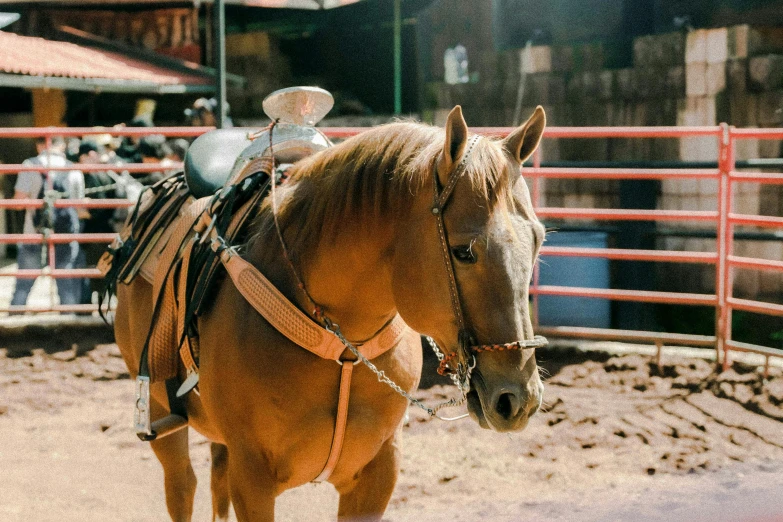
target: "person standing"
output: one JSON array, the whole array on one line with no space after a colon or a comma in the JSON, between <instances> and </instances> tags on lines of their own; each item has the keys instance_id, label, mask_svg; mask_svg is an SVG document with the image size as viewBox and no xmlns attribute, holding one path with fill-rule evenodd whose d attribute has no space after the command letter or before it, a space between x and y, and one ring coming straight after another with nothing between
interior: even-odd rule
<instances>
[{"instance_id":1,"label":"person standing","mask_svg":"<svg viewBox=\"0 0 783 522\"><path fill-rule=\"evenodd\" d=\"M108 171L94 171L84 173L84 185L91 192L90 197L101 199L115 199L119 197L117 183ZM107 234L114 233L114 222L115 208L107 208L103 209L90 209L89 217L81 219L81 232L91 234ZM93 139L86 138L81 141L78 151L77 163L89 165L104 164L105 155L101 146ZM79 247L84 255L86 266L94 267L106 249L106 245L102 243L86 242ZM84 279L81 304L91 304L93 292L103 293L105 286L102 278Z\"/></svg>"},{"instance_id":2,"label":"person standing","mask_svg":"<svg viewBox=\"0 0 783 522\"><path fill-rule=\"evenodd\" d=\"M53 198L83 199L85 194L84 175L79 171L58 170L54 171L32 170L19 172L15 186L14 199L46 199L49 203L38 209L26 209L23 230L24 234L76 233L80 231L80 218L89 217L89 213L82 209L53 207ZM65 158L65 143L63 138L51 138L51 146L47 149L46 140L41 138L36 141L38 155L22 162L31 167L64 167L72 164ZM57 243L54 248L55 267L59 269L81 268L85 266L84 257L77 242ZM48 244L22 244L18 245L17 261L19 269L40 269L46 262L48 251ZM82 296L82 278L56 278L56 282L61 305L79 304ZM31 278L17 278L11 304L13 306L21 306L26 304L35 279ZM56 191L57 195L47 192L50 190Z\"/></svg>"},{"instance_id":3,"label":"person standing","mask_svg":"<svg viewBox=\"0 0 783 522\"><path fill-rule=\"evenodd\" d=\"M184 113L186 118L191 126L205 126L212 127L216 126L217 120L215 113L218 103L216 99L199 98L193 104L191 108L185 109ZM228 115L229 107L226 107L226 115L224 119L223 128L232 128L234 124Z\"/></svg>"}]
</instances>

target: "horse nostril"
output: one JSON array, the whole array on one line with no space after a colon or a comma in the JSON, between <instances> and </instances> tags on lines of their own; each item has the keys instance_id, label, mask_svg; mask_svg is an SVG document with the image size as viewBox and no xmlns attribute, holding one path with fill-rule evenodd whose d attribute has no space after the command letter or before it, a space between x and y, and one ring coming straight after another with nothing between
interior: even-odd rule
<instances>
[{"instance_id":1,"label":"horse nostril","mask_svg":"<svg viewBox=\"0 0 783 522\"><path fill-rule=\"evenodd\" d=\"M498 398L495 407L498 414L503 418L507 420L515 418L520 409L520 403L519 399L515 394L506 392L501 394Z\"/></svg>"}]
</instances>

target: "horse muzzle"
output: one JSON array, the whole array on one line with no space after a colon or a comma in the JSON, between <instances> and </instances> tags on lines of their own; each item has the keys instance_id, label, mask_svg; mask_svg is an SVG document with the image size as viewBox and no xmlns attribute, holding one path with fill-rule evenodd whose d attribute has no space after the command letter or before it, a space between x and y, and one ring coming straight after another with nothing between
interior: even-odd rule
<instances>
[{"instance_id":1,"label":"horse muzzle","mask_svg":"<svg viewBox=\"0 0 783 522\"><path fill-rule=\"evenodd\" d=\"M474 380L473 389L467 394L468 404L468 411L471 417L478 422L481 427L499 432L521 431L527 426L529 419L540 407L543 396L543 386L539 379L532 380L525 385L507 385L498 387L491 391L484 387L479 378Z\"/></svg>"}]
</instances>

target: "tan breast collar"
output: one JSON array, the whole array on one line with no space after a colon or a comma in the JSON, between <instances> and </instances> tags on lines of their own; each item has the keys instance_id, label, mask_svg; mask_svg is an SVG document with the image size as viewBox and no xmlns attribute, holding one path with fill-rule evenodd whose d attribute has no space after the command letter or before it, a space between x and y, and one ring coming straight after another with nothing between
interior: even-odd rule
<instances>
[{"instance_id":1,"label":"tan breast collar","mask_svg":"<svg viewBox=\"0 0 783 522\"><path fill-rule=\"evenodd\" d=\"M338 396L338 406L331 448L326 462L320 474L315 478L314 482L326 481L337 466L341 453L346 431L352 372L356 362L354 357L336 335L315 322L282 294L261 272L234 252L224 246L213 232L212 249L219 253L220 259L236 288L249 304L277 330L294 343L322 358L337 361L342 365ZM394 347L408 331L408 326L398 314L369 340L357 346L359 350L367 359L373 359Z\"/></svg>"},{"instance_id":2,"label":"tan breast collar","mask_svg":"<svg viewBox=\"0 0 783 522\"><path fill-rule=\"evenodd\" d=\"M220 252L220 258L236 288L252 307L276 329L291 341L321 358L338 361L346 350L345 346L336 335L318 324L302 311L282 294L261 272L227 247ZM358 345L360 352L369 359L379 356L395 346L403 338L409 327L398 314L370 339ZM217 251L217 245L212 247Z\"/></svg>"}]
</instances>

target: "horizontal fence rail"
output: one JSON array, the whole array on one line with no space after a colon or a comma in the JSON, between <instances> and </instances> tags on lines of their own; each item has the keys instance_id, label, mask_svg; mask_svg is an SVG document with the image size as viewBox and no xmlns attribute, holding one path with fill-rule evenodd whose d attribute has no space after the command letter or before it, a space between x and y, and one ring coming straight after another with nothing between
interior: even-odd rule
<instances>
[{"instance_id":1,"label":"horizontal fence rail","mask_svg":"<svg viewBox=\"0 0 783 522\"><path fill-rule=\"evenodd\" d=\"M738 172L735 154L737 140L748 139L783 140L783 129L736 129L724 124L714 127L594 128L547 129L544 138L663 138L714 137L718 145L717 168L677 168L667 164L659 168L630 168L621 166L604 168L542 167L542 155L546 154L545 143L534 155L532 168L524 168L524 175L532 180L532 197L537 214L541 219L553 218L570 220L637 221L705 223L715 227L716 252L656 251L595 248L543 247L540 255L602 258L604 259L714 265L716 272L716 292L709 295L651 291L563 287L539 284L538 266L535 271L531 292L534 304L534 320L538 323L538 298L543 295L552 295L640 302L710 306L716 309L715 336L710 336L574 327L536 326L543 335L567 337L655 343L659 350L664 343L715 347L718 359L725 369L730 364L729 352L733 350L760 354L766 358L765 373L769 367L769 356L783 357L783 349L732 341L731 320L733 310L783 317L783 305L733 297L734 269L783 271L783 261L742 257L733 254L734 226L747 226L783 230L783 217L736 214L733 208L733 184L741 183L783 184L783 173ZM571 208L553 208L543 205L542 180L558 178L573 179L661 180L671 179L717 180L716 211L702 211ZM764 168L763 159L743 162L755 168ZM503 135L503 129L485 129L489 135ZM780 168L777 160L769 162L772 168Z\"/></svg>"},{"instance_id":2,"label":"horizontal fence rail","mask_svg":"<svg viewBox=\"0 0 783 522\"><path fill-rule=\"evenodd\" d=\"M547 146L545 140L534 155L531 167L525 167L524 174L530 181L533 204L539 218L574 221L595 220L609 222L638 221L703 223L710 226L717 241L715 252L543 246L542 256L598 258L607 260L697 264L714 267L717 290L712 294L540 285L537 266L530 289L536 324L539 296L549 295L650 303L678 304L714 307L716 311L715 332L712 336L596 328L537 325L538 332L550 336L652 343L660 349L664 345L712 346L725 367L730 363L730 351L751 352L767 357L783 357L783 350L732 340L731 321L733 310L783 317L783 304L736 298L733 294L733 278L735 269L783 272L783 261L738 256L733 253L734 227L758 227L766 229L783 229L783 217L750 215L735 212L733 206L733 187L735 183L783 184L783 173L742 172L736 169L746 167L780 169L780 161L760 159L736 162L735 155L737 141L746 139L783 140L783 129L737 129L723 124L710 127L601 127L547 128L543 137L550 139L628 139L713 137L718 145L718 156L711 162L693 162L692 169L684 162L647 162L646 168L630 168L627 162L597 162L592 166L553 166L564 162L541 165ZM548 207L544 204L542 183L547 179L655 180L717 180L716 211L656 210ZM55 246L72 242L100 244L111 242L115 234L9 234L0 232L0 244L48 244L48 265L41 269L0 271L0 281L9 278L35 278L45 275L55 279L101 277L96 268L60 269L55 267ZM174 127L140 128L115 127L107 128L0 128L0 139L16 139L93 136L107 134L117 137L141 137L156 134L172 137L195 137L209 131L210 127ZM170 172L182 169L182 163L128 163L124 164L75 164L62 167L35 167L19 164L0 164L0 176L16 174L25 170L100 172L110 170L138 176L156 172ZM128 208L135 201L97 198L57 199L53 206L86 209ZM52 302L47 306L0 307L0 312L22 313L91 313L97 311L94 305L59 305ZM37 199L12 200L0 198L0 211L42 208L45 200ZM360 133L363 128L323 127L322 131L331 139L344 139ZM513 129L502 127L478 127L470 130L487 136L504 137Z\"/></svg>"}]
</instances>

